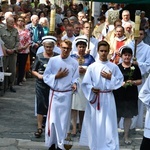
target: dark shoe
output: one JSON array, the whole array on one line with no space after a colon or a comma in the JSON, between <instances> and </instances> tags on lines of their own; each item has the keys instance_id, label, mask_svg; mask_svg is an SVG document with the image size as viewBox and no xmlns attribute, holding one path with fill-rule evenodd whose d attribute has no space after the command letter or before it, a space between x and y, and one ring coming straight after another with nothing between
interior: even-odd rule
<instances>
[{"instance_id":1,"label":"dark shoe","mask_svg":"<svg viewBox=\"0 0 150 150\"><path fill-rule=\"evenodd\" d=\"M36 132L34 134L36 138L40 138L43 132L43 129L42 128L38 128Z\"/></svg>"},{"instance_id":2,"label":"dark shoe","mask_svg":"<svg viewBox=\"0 0 150 150\"><path fill-rule=\"evenodd\" d=\"M10 92L16 93L16 91L11 85L10 90Z\"/></svg>"},{"instance_id":3,"label":"dark shoe","mask_svg":"<svg viewBox=\"0 0 150 150\"><path fill-rule=\"evenodd\" d=\"M55 148L55 144L54 144L47 150L57 150Z\"/></svg>"}]
</instances>

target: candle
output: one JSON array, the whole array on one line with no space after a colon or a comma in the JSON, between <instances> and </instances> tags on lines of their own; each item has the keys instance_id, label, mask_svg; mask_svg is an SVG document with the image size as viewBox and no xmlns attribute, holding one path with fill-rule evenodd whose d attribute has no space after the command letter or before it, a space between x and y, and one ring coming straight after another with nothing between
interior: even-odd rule
<instances>
[{"instance_id":1,"label":"candle","mask_svg":"<svg viewBox=\"0 0 150 150\"><path fill-rule=\"evenodd\" d=\"M139 14L135 16L135 29L134 36L135 38L139 37L139 31L141 19L140 20L140 15Z\"/></svg>"},{"instance_id":2,"label":"candle","mask_svg":"<svg viewBox=\"0 0 150 150\"><path fill-rule=\"evenodd\" d=\"M53 9L51 9L50 20L50 32L54 32L55 30L55 19L56 11L53 7Z\"/></svg>"}]
</instances>

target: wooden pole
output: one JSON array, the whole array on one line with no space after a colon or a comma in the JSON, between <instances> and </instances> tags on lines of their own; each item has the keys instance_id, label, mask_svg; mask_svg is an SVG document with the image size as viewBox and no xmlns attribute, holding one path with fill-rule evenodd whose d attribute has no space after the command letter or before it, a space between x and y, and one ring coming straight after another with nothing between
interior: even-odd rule
<instances>
[{"instance_id":1,"label":"wooden pole","mask_svg":"<svg viewBox=\"0 0 150 150\"><path fill-rule=\"evenodd\" d=\"M137 60L136 56L137 44L137 38L134 38L135 40L134 50L133 61L136 61Z\"/></svg>"},{"instance_id":2,"label":"wooden pole","mask_svg":"<svg viewBox=\"0 0 150 150\"><path fill-rule=\"evenodd\" d=\"M91 6L90 4L91 7L90 8L89 21L90 28L89 31L88 44L88 50L90 47L90 42L91 34L92 20L92 12L93 0L91 0Z\"/></svg>"}]
</instances>

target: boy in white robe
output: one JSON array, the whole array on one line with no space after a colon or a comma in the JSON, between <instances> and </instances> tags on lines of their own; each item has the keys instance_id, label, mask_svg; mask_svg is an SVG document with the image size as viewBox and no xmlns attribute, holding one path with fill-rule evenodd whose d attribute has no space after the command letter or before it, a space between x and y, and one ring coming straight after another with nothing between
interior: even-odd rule
<instances>
[{"instance_id":1,"label":"boy in white robe","mask_svg":"<svg viewBox=\"0 0 150 150\"><path fill-rule=\"evenodd\" d=\"M145 104L147 109L146 114L145 121L144 134L142 142L140 148L140 150L149 150L150 148L150 75L149 75L146 81L141 89L139 93L139 99Z\"/></svg>"},{"instance_id":2,"label":"boy in white robe","mask_svg":"<svg viewBox=\"0 0 150 150\"><path fill-rule=\"evenodd\" d=\"M122 86L123 82L123 76L119 69L117 65L108 61L107 58L109 51L110 46L109 45L106 41L102 41L98 43L98 48L99 60L92 64L88 67L82 82L82 89L85 96L89 102L87 104L85 112L81 134L79 144L82 145L89 146L90 150L119 150L119 144L118 135L117 124L116 107L114 97L112 91L112 90L117 89Z\"/></svg>"},{"instance_id":3,"label":"boy in white robe","mask_svg":"<svg viewBox=\"0 0 150 150\"><path fill-rule=\"evenodd\" d=\"M76 60L70 57L70 53L72 45L72 44L69 40L65 40L61 42L61 55L55 57L50 59L47 66L45 71L43 77L45 83L50 86L49 101L49 106L48 110L47 117L45 132L45 140L46 146L50 147L49 150L53 150L55 149L55 145L57 145L57 150L61 150L64 149L64 144L67 133L69 128L70 122L71 105L72 101L72 95L75 90L76 92L77 86L77 80L79 76L78 63Z\"/></svg>"}]
</instances>

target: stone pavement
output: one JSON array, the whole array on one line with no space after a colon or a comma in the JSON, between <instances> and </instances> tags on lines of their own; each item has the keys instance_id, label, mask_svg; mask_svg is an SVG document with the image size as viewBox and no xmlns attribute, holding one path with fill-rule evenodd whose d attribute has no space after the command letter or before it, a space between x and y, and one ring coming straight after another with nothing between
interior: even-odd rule
<instances>
[{"instance_id":1,"label":"stone pavement","mask_svg":"<svg viewBox=\"0 0 150 150\"><path fill-rule=\"evenodd\" d=\"M0 97L0 150L48 150L48 148L44 146L44 133L41 138L38 139L34 137L34 133L36 130L37 125L36 120L36 118L34 114L34 107L35 89L34 87L35 83L35 79L33 78L28 78L26 82L25 81L23 86L14 86L17 91L16 93L12 93L7 90L4 95ZM123 134L122 130L117 130L119 131L120 143L120 150L139 150L143 134L143 130L138 129L140 130L136 130L136 134L131 134L131 137L133 141L131 145L126 145L124 144L122 136ZM77 137L73 138L73 145L72 150L90 150L86 147L82 147L78 145L79 134Z\"/></svg>"}]
</instances>

